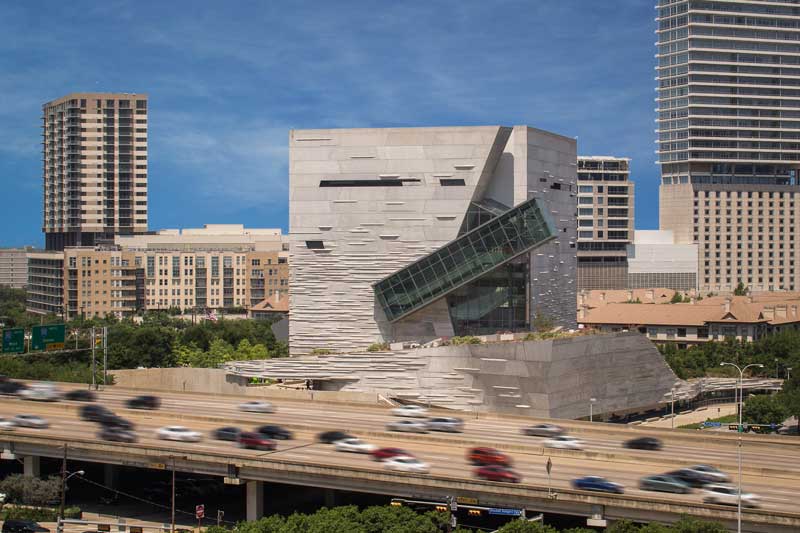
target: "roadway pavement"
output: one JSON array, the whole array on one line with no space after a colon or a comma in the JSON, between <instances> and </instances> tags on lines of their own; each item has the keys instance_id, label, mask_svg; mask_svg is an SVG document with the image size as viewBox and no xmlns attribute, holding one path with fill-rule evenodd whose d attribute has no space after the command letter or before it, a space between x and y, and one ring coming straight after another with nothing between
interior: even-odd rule
<instances>
[{"instance_id":1,"label":"roadway pavement","mask_svg":"<svg viewBox=\"0 0 800 533\"><path fill-rule=\"evenodd\" d=\"M473 446L492 446L508 452L514 458L514 467L523 477L523 483L547 487L545 464L549 456L553 464L551 481L553 489L568 488L572 479L586 475L599 475L623 484L627 493L678 502L702 502L702 492L678 495L640 491L637 486L640 477L665 472L686 465L703 463L718 466L736 478L736 439L690 431L653 430L608 424L556 421L585 442L585 451L560 451L543 448L543 438L523 436L519 429L540 420L507 417L474 419L464 415L466 427L462 434L432 433L425 435L386 432L384 426L393 418L389 408L316 402L274 401L277 411L272 414L243 413L236 408L239 403L254 398L159 392L163 405L159 411L138 411L125 409L124 402L142 391L109 388L99 392L99 402L134 422L141 443L164 443L155 438L155 430L166 425L183 425L202 432L205 438L199 443L170 443L176 450L219 451L230 450L231 456L257 457L272 454L297 462L381 470L383 466L363 455L338 452L331 446L315 442L315 434L328 430L347 431L377 445L402 447L431 465L431 473L469 479L474 469L465 459L466 450ZM796 512L796 500L800 490L800 444L791 437L746 436L742 458L746 466L743 482L744 490L759 494L765 510ZM0 399L0 415L37 414L49 420L52 427L42 430L19 428L13 431L23 434L51 436L55 439L86 438L96 434L98 425L79 420L77 411L83 402L41 403L5 397ZM217 427L233 425L247 429L266 423L282 425L295 432L295 440L278 442L277 452L238 449L234 443L211 440L210 433ZM665 442L665 449L658 452L623 449L622 442L639 435L657 435Z\"/></svg>"}]
</instances>

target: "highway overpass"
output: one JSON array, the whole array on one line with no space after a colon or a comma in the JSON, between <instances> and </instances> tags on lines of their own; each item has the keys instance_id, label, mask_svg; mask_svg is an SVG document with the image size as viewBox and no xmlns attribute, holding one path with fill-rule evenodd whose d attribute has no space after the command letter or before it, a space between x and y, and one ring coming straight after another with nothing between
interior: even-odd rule
<instances>
[{"instance_id":1,"label":"highway overpass","mask_svg":"<svg viewBox=\"0 0 800 533\"><path fill-rule=\"evenodd\" d=\"M36 473L37 457L61 457L66 442L70 459L147 468L170 468L174 460L176 470L225 477L235 476L247 485L248 517L255 518L262 513L264 482L275 482L412 498L441 500L449 496L477 499L481 505L524 508L534 511L618 519L674 521L684 514L735 524L736 509L703 504L701 494L671 495L637 490L638 478L696 463L712 464L736 475L736 439L735 435L664 430L570 421L557 422L588 443L584 452L544 449L540 438L521 436L519 428L535 421L516 417L467 419L465 433L414 435L386 432L383 425L392 418L388 409L370 406L314 402L279 401L276 414L239 413L235 406L245 398L181 393L160 393L164 403L158 412L125 410L124 400L141 392L110 388L100 393L101 402L135 423L141 440L135 445L100 441L94 437L96 425L78 420L79 402L37 403L9 398L0 399L0 415L40 414L53 424L48 430L20 429L0 434L0 445L5 453L25 458L26 471ZM800 489L800 447L791 436L744 436L744 488L763 497L763 509L744 512L745 532L784 532L800 530L800 513L795 506ZM335 452L331 446L313 442L317 431L346 430L377 444L401 446L433 465L430 475L388 473L364 456ZM233 443L213 441L208 436L213 428L233 424L246 428L265 423L277 423L295 431L295 441L280 441L276 452L238 449ZM520 485L503 485L474 479L464 456L467 448L480 445L497 447L510 453L524 478ZM570 479L591 474L604 476L626 485L626 495L607 495L569 489ZM202 431L207 437L197 444L158 441L153 434L158 427L175 423ZM625 439L644 435L659 436L666 444L662 452L627 450L620 446ZM549 456L553 462L552 483L555 498L548 494L545 464Z\"/></svg>"}]
</instances>

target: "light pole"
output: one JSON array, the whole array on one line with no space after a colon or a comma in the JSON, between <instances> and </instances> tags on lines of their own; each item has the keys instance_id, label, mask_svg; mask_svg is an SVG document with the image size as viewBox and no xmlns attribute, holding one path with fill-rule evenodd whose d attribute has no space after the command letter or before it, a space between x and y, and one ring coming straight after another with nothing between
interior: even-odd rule
<instances>
[{"instance_id":1,"label":"light pole","mask_svg":"<svg viewBox=\"0 0 800 533\"><path fill-rule=\"evenodd\" d=\"M733 363L722 362L720 366L731 366L737 369L740 375L739 380L739 396L738 439L738 479L737 502L737 533L741 533L741 503L742 481L742 432L743 392L742 385L744 372L750 367L763 368L763 364L749 364L742 368Z\"/></svg>"},{"instance_id":2,"label":"light pole","mask_svg":"<svg viewBox=\"0 0 800 533\"><path fill-rule=\"evenodd\" d=\"M593 422L593 406L596 401L597 401L596 398L592 397L591 397L589 401L590 418L590 422Z\"/></svg>"},{"instance_id":3,"label":"light pole","mask_svg":"<svg viewBox=\"0 0 800 533\"><path fill-rule=\"evenodd\" d=\"M673 387L671 390L671 429L674 429L674 420L675 416L674 409L675 394L675 390Z\"/></svg>"},{"instance_id":4,"label":"light pole","mask_svg":"<svg viewBox=\"0 0 800 533\"><path fill-rule=\"evenodd\" d=\"M792 369L792 367L788 367L786 368L787 372L787 381L791 380L790 379L790 373Z\"/></svg>"},{"instance_id":5,"label":"light pole","mask_svg":"<svg viewBox=\"0 0 800 533\"><path fill-rule=\"evenodd\" d=\"M66 446L65 449L65 458L62 464L62 472L61 495L60 505L58 517L59 522L64 521L65 496L66 488L66 484L69 479L77 475L82 476L86 473L82 470L70 473L66 472Z\"/></svg>"}]
</instances>

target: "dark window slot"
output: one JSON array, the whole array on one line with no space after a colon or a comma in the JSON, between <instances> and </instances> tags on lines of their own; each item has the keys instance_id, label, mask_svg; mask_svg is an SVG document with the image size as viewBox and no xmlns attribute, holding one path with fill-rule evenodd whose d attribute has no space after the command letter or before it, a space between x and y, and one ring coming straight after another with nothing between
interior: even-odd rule
<instances>
[{"instance_id":1,"label":"dark window slot","mask_svg":"<svg viewBox=\"0 0 800 533\"><path fill-rule=\"evenodd\" d=\"M465 180L463 179L458 178L455 178L451 179L440 179L440 182L441 186L465 186Z\"/></svg>"}]
</instances>

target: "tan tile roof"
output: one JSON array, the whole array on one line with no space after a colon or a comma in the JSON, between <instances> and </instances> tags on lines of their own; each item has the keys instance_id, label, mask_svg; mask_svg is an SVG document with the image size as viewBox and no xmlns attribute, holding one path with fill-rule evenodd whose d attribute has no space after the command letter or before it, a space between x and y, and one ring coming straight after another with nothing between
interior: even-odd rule
<instances>
[{"instance_id":1,"label":"tan tile roof","mask_svg":"<svg viewBox=\"0 0 800 533\"><path fill-rule=\"evenodd\" d=\"M252 307L250 311L273 312L288 312L288 297L281 298L279 293L260 302Z\"/></svg>"}]
</instances>

